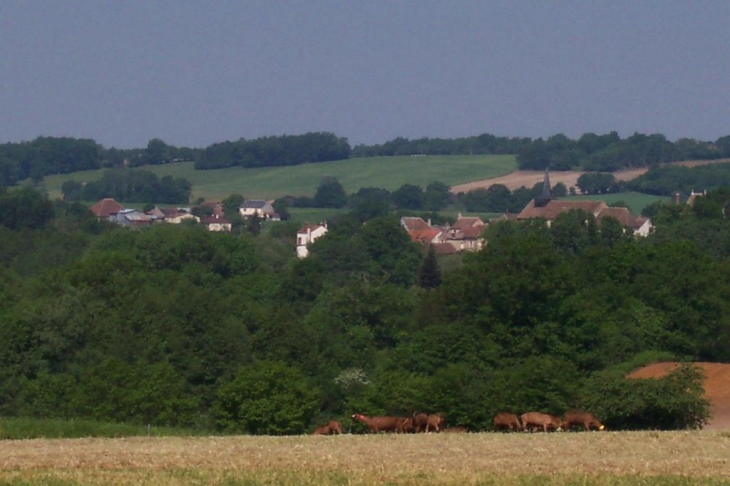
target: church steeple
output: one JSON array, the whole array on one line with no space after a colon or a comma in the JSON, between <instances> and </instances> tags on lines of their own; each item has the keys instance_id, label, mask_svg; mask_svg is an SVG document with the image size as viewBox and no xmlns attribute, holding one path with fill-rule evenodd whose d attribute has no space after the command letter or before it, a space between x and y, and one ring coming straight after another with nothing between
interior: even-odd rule
<instances>
[{"instance_id":1,"label":"church steeple","mask_svg":"<svg viewBox=\"0 0 730 486\"><path fill-rule=\"evenodd\" d=\"M549 170L546 166L544 176L543 185L541 193L539 197L535 198L535 207L543 207L548 204L549 201L553 199L552 195L550 182L549 177Z\"/></svg>"}]
</instances>

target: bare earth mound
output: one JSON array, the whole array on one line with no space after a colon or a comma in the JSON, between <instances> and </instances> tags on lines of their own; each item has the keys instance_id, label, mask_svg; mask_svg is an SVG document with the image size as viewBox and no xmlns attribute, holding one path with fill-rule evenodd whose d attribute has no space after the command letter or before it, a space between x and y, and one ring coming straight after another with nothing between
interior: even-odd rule
<instances>
[{"instance_id":1,"label":"bare earth mound","mask_svg":"<svg viewBox=\"0 0 730 486\"><path fill-rule=\"evenodd\" d=\"M544 171L517 171L505 176L452 186L451 192L455 194L462 192L467 192L479 188L487 188L494 184L504 184L508 189L513 190L523 187L532 188L534 185L543 181L544 175ZM566 187L577 186L577 179L586 172L580 171L550 172L550 181L552 185L562 182ZM627 170L612 173L617 181L624 181L633 179L643 174L648 171L648 167ZM691 167L702 165L713 164L730 162L730 159L717 159L719 160L695 161L684 161L671 164Z\"/></svg>"},{"instance_id":2,"label":"bare earth mound","mask_svg":"<svg viewBox=\"0 0 730 486\"><path fill-rule=\"evenodd\" d=\"M705 392L704 396L710 403L711 418L705 429L710 430L723 430L730 429L730 364L714 363L701 363L692 363L703 370L705 378L703 385ZM661 378L677 367L680 363L672 362L666 362L652 364L631 373L629 378Z\"/></svg>"}]
</instances>

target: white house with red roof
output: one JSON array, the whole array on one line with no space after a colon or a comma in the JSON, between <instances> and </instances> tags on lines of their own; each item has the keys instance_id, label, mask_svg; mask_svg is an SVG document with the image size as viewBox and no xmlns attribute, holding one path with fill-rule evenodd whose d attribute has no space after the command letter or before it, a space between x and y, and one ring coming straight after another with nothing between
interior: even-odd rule
<instances>
[{"instance_id":1,"label":"white house with red roof","mask_svg":"<svg viewBox=\"0 0 730 486\"><path fill-rule=\"evenodd\" d=\"M306 223L298 230L297 235L296 250L298 258L305 258L309 255L308 245L328 232L327 222L319 224L310 224Z\"/></svg>"}]
</instances>

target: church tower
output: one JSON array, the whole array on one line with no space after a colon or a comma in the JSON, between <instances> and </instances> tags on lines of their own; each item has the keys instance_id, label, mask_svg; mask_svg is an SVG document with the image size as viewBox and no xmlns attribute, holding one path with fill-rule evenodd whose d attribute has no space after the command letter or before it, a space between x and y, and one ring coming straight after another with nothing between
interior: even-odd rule
<instances>
[{"instance_id":1,"label":"church tower","mask_svg":"<svg viewBox=\"0 0 730 486\"><path fill-rule=\"evenodd\" d=\"M541 195L535 198L535 207L544 207L553 199L551 191L551 187L549 177L549 172L548 167L546 167L544 177L543 185Z\"/></svg>"}]
</instances>

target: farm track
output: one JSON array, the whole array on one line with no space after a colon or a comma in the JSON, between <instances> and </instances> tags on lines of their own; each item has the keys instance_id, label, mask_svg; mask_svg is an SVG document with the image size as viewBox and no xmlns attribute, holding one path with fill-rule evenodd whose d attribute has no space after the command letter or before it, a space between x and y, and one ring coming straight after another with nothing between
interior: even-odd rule
<instances>
[{"instance_id":1,"label":"farm track","mask_svg":"<svg viewBox=\"0 0 730 486\"><path fill-rule=\"evenodd\" d=\"M44 439L17 441L0 441L0 484L202 484L534 484L670 484L675 480L685 479L674 484L719 484L730 479L730 437L726 432L696 432L512 433L385 435L369 436L355 435L323 436L257 437L239 436L192 438ZM686 478L695 479L701 483L687 482Z\"/></svg>"}]
</instances>

